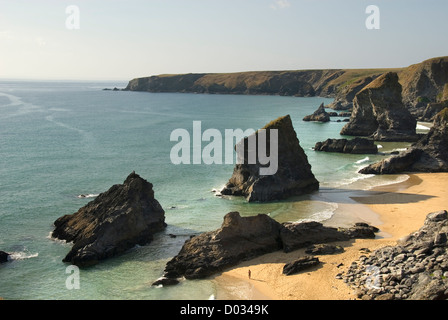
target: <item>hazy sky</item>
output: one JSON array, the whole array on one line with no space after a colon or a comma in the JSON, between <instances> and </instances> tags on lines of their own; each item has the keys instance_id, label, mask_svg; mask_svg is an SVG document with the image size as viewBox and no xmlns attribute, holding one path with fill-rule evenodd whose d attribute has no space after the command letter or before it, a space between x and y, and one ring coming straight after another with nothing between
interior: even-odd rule
<instances>
[{"instance_id":1,"label":"hazy sky","mask_svg":"<svg viewBox=\"0 0 448 320\"><path fill-rule=\"evenodd\" d=\"M448 55L448 0L254 0L26 0L0 0L0 78L115 80L127 80L137 77L166 73L229 72L258 70L292 70L296 69L402 67L434 57ZM380 30L366 29L367 5L376 5L380 11ZM75 5L79 10L79 29L66 28L76 26L73 11L66 12L67 7Z\"/></svg>"}]
</instances>

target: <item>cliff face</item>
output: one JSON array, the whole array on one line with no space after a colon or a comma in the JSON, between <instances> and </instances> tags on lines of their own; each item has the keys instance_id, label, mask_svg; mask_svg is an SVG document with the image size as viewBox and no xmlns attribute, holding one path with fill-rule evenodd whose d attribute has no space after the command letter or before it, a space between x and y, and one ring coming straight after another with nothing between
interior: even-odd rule
<instances>
[{"instance_id":1,"label":"cliff face","mask_svg":"<svg viewBox=\"0 0 448 320\"><path fill-rule=\"evenodd\" d=\"M349 122L344 127L341 132L342 135L365 136L369 136L378 141L416 141L417 137L416 132L416 121L402 103L401 86L398 81L398 74L390 72L379 77L373 81L358 93L353 100L353 111Z\"/></svg>"},{"instance_id":2,"label":"cliff face","mask_svg":"<svg viewBox=\"0 0 448 320\"><path fill-rule=\"evenodd\" d=\"M283 95L290 96L312 96L335 97L335 101L328 106L335 109L351 109L355 95L380 75L390 72L396 72L399 77L399 81L403 88L402 96L404 104L416 118L421 116L429 102L438 102L448 99L448 57L441 57L427 60L405 68L383 69L338 69L283 71L266 71L252 72L166 75L153 76L133 79L124 90L132 91L202 93L219 94Z\"/></svg>"},{"instance_id":3,"label":"cliff face","mask_svg":"<svg viewBox=\"0 0 448 320\"><path fill-rule=\"evenodd\" d=\"M179 92L221 94L275 95L296 96L314 96L322 94L328 95L332 94L333 89L327 84L345 72L339 70L310 70L306 71L288 71L256 72L249 72L222 74L199 74L169 75L155 76L143 78L139 78L131 80L125 90L134 91L163 92Z\"/></svg>"},{"instance_id":4,"label":"cliff face","mask_svg":"<svg viewBox=\"0 0 448 320\"><path fill-rule=\"evenodd\" d=\"M418 117L421 116L428 103L442 101L445 94L448 81L448 57L441 57L439 58L430 59L418 64L412 65L404 69L400 74L400 81L403 87L403 101L412 113Z\"/></svg>"}]
</instances>

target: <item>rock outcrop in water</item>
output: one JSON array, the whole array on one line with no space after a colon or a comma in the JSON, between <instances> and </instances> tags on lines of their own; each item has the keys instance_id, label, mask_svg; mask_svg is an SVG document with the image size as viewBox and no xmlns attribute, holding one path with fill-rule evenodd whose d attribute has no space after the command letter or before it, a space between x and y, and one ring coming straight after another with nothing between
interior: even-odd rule
<instances>
[{"instance_id":1,"label":"rock outcrop in water","mask_svg":"<svg viewBox=\"0 0 448 320\"><path fill-rule=\"evenodd\" d=\"M398 74L390 72L379 77L373 81L356 95L353 101L354 107L349 123L346 124L341 131L341 135L363 136L367 136L377 141L415 141L419 138L416 133L416 121L403 104L401 92L402 88L398 81Z\"/></svg>"},{"instance_id":2,"label":"rock outcrop in water","mask_svg":"<svg viewBox=\"0 0 448 320\"><path fill-rule=\"evenodd\" d=\"M330 120L330 114L325 111L325 107L323 103L320 106L313 114L305 116L303 119L303 121L310 121L325 122L329 122Z\"/></svg>"},{"instance_id":3,"label":"rock outcrop in water","mask_svg":"<svg viewBox=\"0 0 448 320\"><path fill-rule=\"evenodd\" d=\"M289 223L281 224L264 214L242 218L238 212L231 212L226 215L220 229L204 233L187 240L178 254L166 264L164 279L174 279L182 277L189 279L199 279L207 277L237 264L242 261L248 260L264 254L280 250L287 252L314 244L335 241L345 241L355 238L374 238L378 229L361 223L349 228L337 228L326 227L317 222Z\"/></svg>"},{"instance_id":4,"label":"rock outcrop in water","mask_svg":"<svg viewBox=\"0 0 448 320\"><path fill-rule=\"evenodd\" d=\"M244 196L250 202L258 201L262 202L285 199L289 197L312 192L318 190L319 184L312 172L306 155L300 144L292 124L291 117L289 115L279 118L266 125L264 128L268 133L271 129L278 130L278 157L277 161L278 167L274 175L260 175L260 169L267 166L260 164L258 152L256 162L252 165L246 151L242 163L235 166L233 174L229 181L221 192L222 195L227 195ZM246 137L242 142L247 151L250 137ZM267 139L267 154L271 153L269 149L271 140ZM257 140L259 138L259 131L254 134Z\"/></svg>"},{"instance_id":5,"label":"rock outcrop in water","mask_svg":"<svg viewBox=\"0 0 448 320\"><path fill-rule=\"evenodd\" d=\"M349 285L356 289L358 298L366 300L402 300L406 299L413 300L437 300L448 299L448 215L446 210L428 214L422 228L402 240L395 246L390 246L379 249L368 256L363 256L351 265L347 272L341 273L337 277L344 280Z\"/></svg>"},{"instance_id":6,"label":"rock outcrop in water","mask_svg":"<svg viewBox=\"0 0 448 320\"><path fill-rule=\"evenodd\" d=\"M394 174L404 172L448 172L448 108L446 108L438 113L434 120L434 124L427 135L423 136L420 140L404 152L398 155L368 166L360 170L360 173L367 174Z\"/></svg>"},{"instance_id":7,"label":"rock outcrop in water","mask_svg":"<svg viewBox=\"0 0 448 320\"><path fill-rule=\"evenodd\" d=\"M73 242L73 246L63 261L82 267L92 265L121 253L137 245L144 245L152 241L154 233L161 231L166 227L164 212L158 201L154 197L153 185L133 172L127 178L122 185L114 185L106 192L101 194L94 200L71 215L65 215L54 222L55 228L52 234L54 238Z\"/></svg>"},{"instance_id":8,"label":"rock outcrop in water","mask_svg":"<svg viewBox=\"0 0 448 320\"><path fill-rule=\"evenodd\" d=\"M3 251L0 251L0 263L4 263L9 261L9 256L11 256L7 253Z\"/></svg>"},{"instance_id":9,"label":"rock outcrop in water","mask_svg":"<svg viewBox=\"0 0 448 320\"><path fill-rule=\"evenodd\" d=\"M343 139L328 139L323 142L317 142L314 148L315 151L334 152L342 153L359 154L374 154L378 153L378 148L372 140L357 137L351 140Z\"/></svg>"}]
</instances>

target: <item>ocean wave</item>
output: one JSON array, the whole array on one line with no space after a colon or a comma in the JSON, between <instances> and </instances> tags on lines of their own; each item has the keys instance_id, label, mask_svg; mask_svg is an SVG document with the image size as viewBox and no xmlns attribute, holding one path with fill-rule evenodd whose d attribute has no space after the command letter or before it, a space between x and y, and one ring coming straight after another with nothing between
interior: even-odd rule
<instances>
[{"instance_id":1,"label":"ocean wave","mask_svg":"<svg viewBox=\"0 0 448 320\"><path fill-rule=\"evenodd\" d=\"M365 190L370 190L376 187L384 186L401 183L406 181L411 177L408 175L399 175L394 179L390 180L386 180L382 179L370 184Z\"/></svg>"},{"instance_id":2,"label":"ocean wave","mask_svg":"<svg viewBox=\"0 0 448 320\"><path fill-rule=\"evenodd\" d=\"M366 162L370 160L370 158L368 157L366 157L362 159L355 162L357 164L365 163Z\"/></svg>"},{"instance_id":3,"label":"ocean wave","mask_svg":"<svg viewBox=\"0 0 448 320\"><path fill-rule=\"evenodd\" d=\"M9 259L12 260L23 260L38 257L38 253L30 253L22 251L20 252L13 252L9 253Z\"/></svg>"},{"instance_id":4,"label":"ocean wave","mask_svg":"<svg viewBox=\"0 0 448 320\"><path fill-rule=\"evenodd\" d=\"M99 194L81 194L76 197L78 198L95 198L99 196Z\"/></svg>"},{"instance_id":5,"label":"ocean wave","mask_svg":"<svg viewBox=\"0 0 448 320\"><path fill-rule=\"evenodd\" d=\"M315 221L320 222L325 221L331 218L339 207L337 203L327 202L329 203L325 203L330 207L328 208L314 213L307 218L301 219L298 220L297 223L304 222L308 222Z\"/></svg>"}]
</instances>

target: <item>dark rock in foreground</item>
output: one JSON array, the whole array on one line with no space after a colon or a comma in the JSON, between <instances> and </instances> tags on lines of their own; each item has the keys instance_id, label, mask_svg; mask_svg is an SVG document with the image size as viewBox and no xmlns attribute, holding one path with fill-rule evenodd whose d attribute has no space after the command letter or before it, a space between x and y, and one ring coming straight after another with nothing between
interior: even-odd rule
<instances>
[{"instance_id":1,"label":"dark rock in foreground","mask_svg":"<svg viewBox=\"0 0 448 320\"><path fill-rule=\"evenodd\" d=\"M282 273L286 275L292 275L311 268L315 266L320 264L320 262L318 258L310 256L304 256L290 263L286 264L283 268L283 269Z\"/></svg>"},{"instance_id":2,"label":"dark rock in foreground","mask_svg":"<svg viewBox=\"0 0 448 320\"><path fill-rule=\"evenodd\" d=\"M378 229L364 224L359 224L347 229L326 227L317 222L289 223L280 224L265 214L248 217L241 217L237 211L226 214L221 228L215 231L207 232L194 237L186 241L178 255L168 262L165 269L164 278L175 278L184 277L188 279L197 279L204 278L238 264L243 261L251 259L264 254L280 250L287 252L297 249L307 247L313 244L337 241L344 241L360 237L374 238Z\"/></svg>"},{"instance_id":3,"label":"dark rock in foreground","mask_svg":"<svg viewBox=\"0 0 448 320\"><path fill-rule=\"evenodd\" d=\"M248 260L264 254L276 251L281 249L281 243L279 233L281 226L279 223L265 215L260 214L256 216L242 218L238 212L231 212L225 216L221 228L215 231L203 233L186 241L184 245L177 256L167 263L165 270L165 277L170 278L176 278L184 276L188 279L204 278L210 275L223 270L225 268L235 265L241 261Z\"/></svg>"},{"instance_id":4,"label":"dark rock in foreground","mask_svg":"<svg viewBox=\"0 0 448 320\"><path fill-rule=\"evenodd\" d=\"M153 238L153 234L162 230L166 227L163 209L155 198L152 184L148 182L133 172L127 178L122 185L114 185L106 192L101 194L94 200L71 215L65 215L54 222L55 228L52 237L74 243L72 248L63 261L79 266L89 266L121 253L137 245L148 244Z\"/></svg>"},{"instance_id":5,"label":"dark rock in foreground","mask_svg":"<svg viewBox=\"0 0 448 320\"><path fill-rule=\"evenodd\" d=\"M402 102L402 88L398 80L398 74L390 72L377 78L355 95L353 102L353 111L349 123L346 124L341 131L341 135L363 136L367 136L377 141L415 141L419 138L416 132L416 120L407 109Z\"/></svg>"},{"instance_id":6,"label":"dark rock in foreground","mask_svg":"<svg viewBox=\"0 0 448 320\"><path fill-rule=\"evenodd\" d=\"M293 196L309 193L318 190L319 184L311 170L311 166L305 153L300 144L292 124L291 117L289 115L279 118L266 125L264 128L269 135L270 129L278 130L278 169L274 174L268 175L264 175L260 174L260 169L268 166L260 164L258 152L256 156L256 163L251 164L249 161L248 152L241 156L243 159L242 164L236 164L233 174L226 185L221 192L222 195L227 195L244 196L250 202L258 201L262 202L280 200ZM249 140L254 136L249 136L239 143L244 145L246 150L248 150ZM270 147L270 141L267 137L267 154L271 154ZM257 141L259 138L259 130L254 134Z\"/></svg>"},{"instance_id":7,"label":"dark rock in foreground","mask_svg":"<svg viewBox=\"0 0 448 320\"><path fill-rule=\"evenodd\" d=\"M325 111L325 108L323 102L318 109L311 115L308 115L303 118L303 121L310 121L325 122L329 122L330 120L330 114Z\"/></svg>"},{"instance_id":8,"label":"dark rock in foreground","mask_svg":"<svg viewBox=\"0 0 448 320\"><path fill-rule=\"evenodd\" d=\"M9 261L9 256L11 256L7 253L3 251L0 251L0 263L4 263Z\"/></svg>"},{"instance_id":9,"label":"dark rock in foreground","mask_svg":"<svg viewBox=\"0 0 448 320\"><path fill-rule=\"evenodd\" d=\"M368 139L362 138L355 138L351 140L343 139L328 139L323 142L317 142L314 148L315 151L334 152L342 153L361 154L374 154L378 153L378 148L373 141Z\"/></svg>"},{"instance_id":10,"label":"dark rock in foreground","mask_svg":"<svg viewBox=\"0 0 448 320\"><path fill-rule=\"evenodd\" d=\"M448 299L448 216L447 211L439 211L428 215L422 228L402 240L395 246L389 246L377 250L368 256L362 256L357 262L353 263L346 273L337 275L350 285L357 289L357 294L360 299L395 300L433 300Z\"/></svg>"},{"instance_id":11,"label":"dark rock in foreground","mask_svg":"<svg viewBox=\"0 0 448 320\"><path fill-rule=\"evenodd\" d=\"M424 136L416 143L406 151L400 154L368 166L359 171L363 174L395 174L403 172L448 172L448 108L446 108L438 113L434 120L434 124L427 135Z\"/></svg>"}]
</instances>

